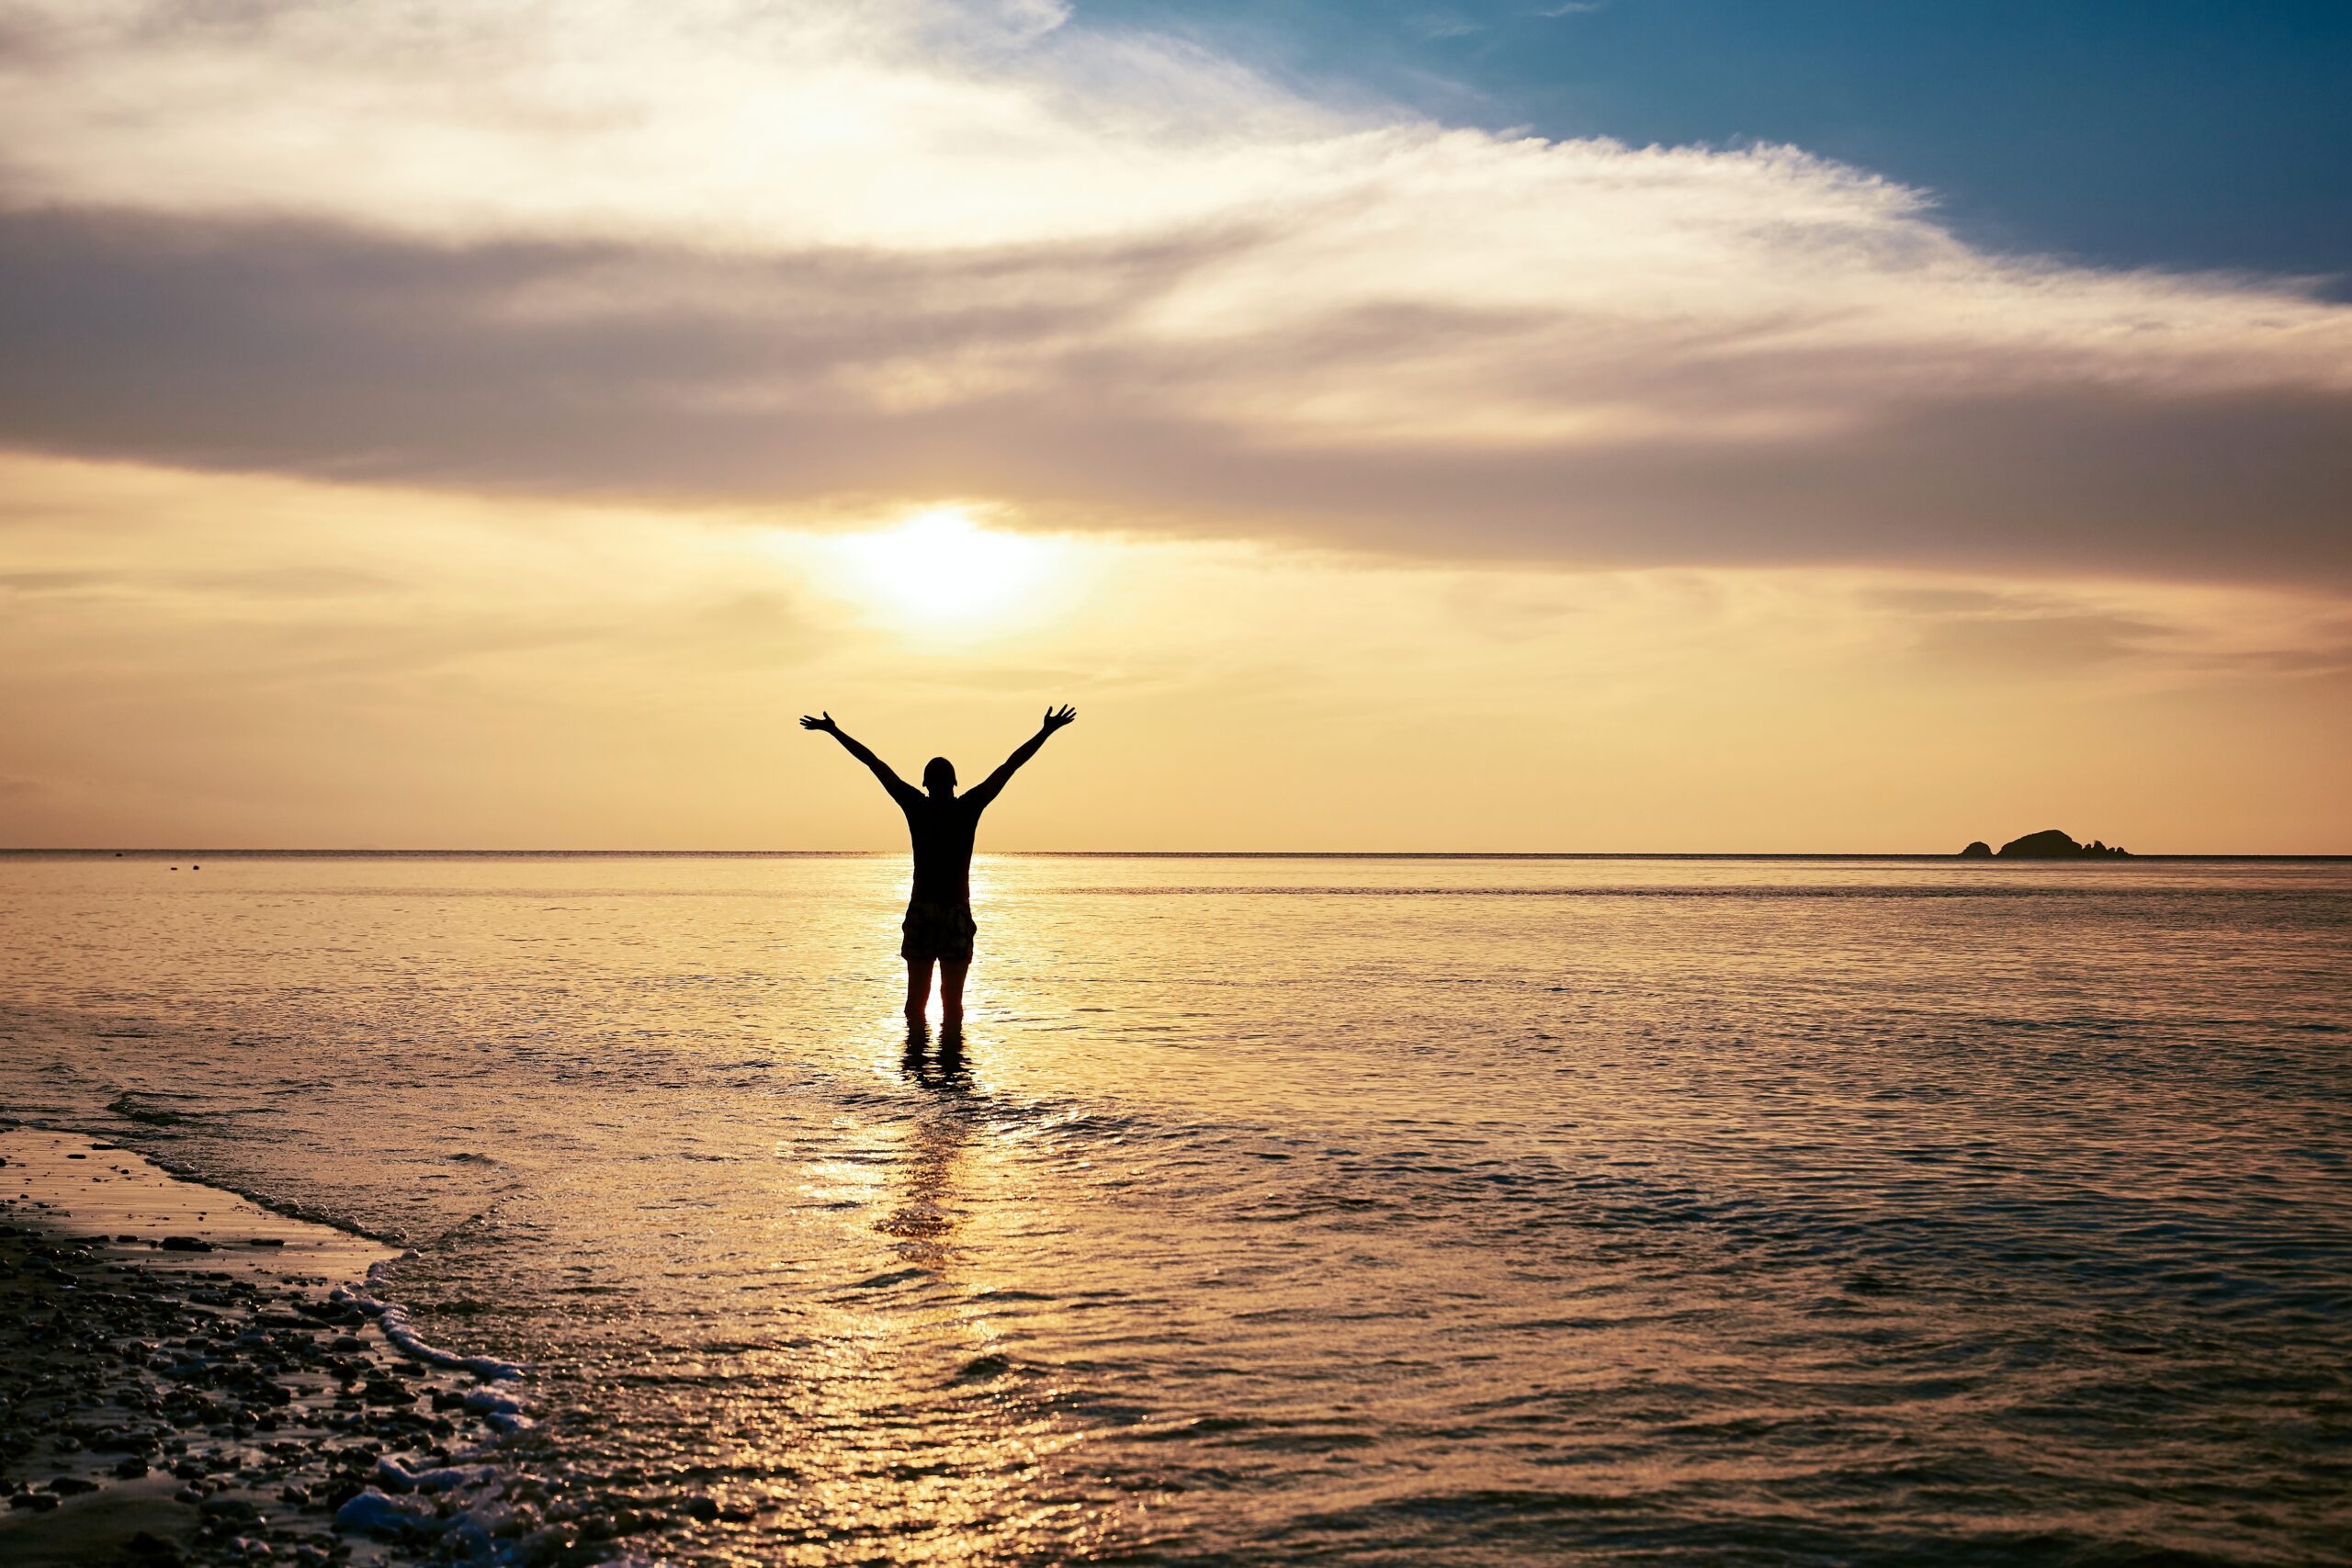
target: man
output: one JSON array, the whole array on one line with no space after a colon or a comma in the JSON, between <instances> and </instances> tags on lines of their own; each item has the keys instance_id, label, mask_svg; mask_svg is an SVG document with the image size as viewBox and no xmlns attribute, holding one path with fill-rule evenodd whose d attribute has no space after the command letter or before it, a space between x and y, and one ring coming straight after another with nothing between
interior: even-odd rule
<instances>
[{"instance_id":1,"label":"man","mask_svg":"<svg viewBox=\"0 0 2352 1568\"><path fill-rule=\"evenodd\" d=\"M1033 757L1054 732L1075 719L1074 707L1046 710L1041 728L976 788L958 797L953 763L936 756L925 766L922 792L906 784L870 750L841 730L828 713L800 718L804 728L828 733L873 773L904 812L911 839L913 874L910 902L902 925L901 954L908 964L907 1019L919 1025L926 1012L934 963L939 969L943 1032L960 1030L963 989L977 931L969 908L969 868L978 818L1021 766Z\"/></svg>"}]
</instances>

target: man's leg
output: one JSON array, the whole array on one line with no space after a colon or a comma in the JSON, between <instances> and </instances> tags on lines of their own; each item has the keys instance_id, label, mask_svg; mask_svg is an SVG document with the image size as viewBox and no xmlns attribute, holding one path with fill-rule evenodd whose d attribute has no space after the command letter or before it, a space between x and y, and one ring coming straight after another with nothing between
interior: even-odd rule
<instances>
[{"instance_id":1,"label":"man's leg","mask_svg":"<svg viewBox=\"0 0 2352 1568\"><path fill-rule=\"evenodd\" d=\"M969 960L942 959L940 963L941 989L943 1008L943 1030L954 1030L960 1027L963 1014L963 994Z\"/></svg>"},{"instance_id":2,"label":"man's leg","mask_svg":"<svg viewBox=\"0 0 2352 1568\"><path fill-rule=\"evenodd\" d=\"M927 958L908 958L908 986L905 1012L910 1021L922 1020L926 1012L931 987L933 960Z\"/></svg>"}]
</instances>

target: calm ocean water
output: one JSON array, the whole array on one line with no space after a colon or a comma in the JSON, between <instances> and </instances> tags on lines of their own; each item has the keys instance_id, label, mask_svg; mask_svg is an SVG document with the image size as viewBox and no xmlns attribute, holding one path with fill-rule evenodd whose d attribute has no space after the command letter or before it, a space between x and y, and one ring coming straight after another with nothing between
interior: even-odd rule
<instances>
[{"instance_id":1,"label":"calm ocean water","mask_svg":"<svg viewBox=\"0 0 2352 1568\"><path fill-rule=\"evenodd\" d=\"M210 1177L413 1245L393 1282L436 1341L529 1362L542 1427L515 1460L581 1499L643 1553L697 1562L2343 1562L2352 1524L2352 864L982 858L970 1035L960 1065L906 1061L895 941L905 865L889 857L103 859L0 857L0 1109L115 1135ZM666 1502L692 1491L746 1518L674 1519Z\"/></svg>"}]
</instances>

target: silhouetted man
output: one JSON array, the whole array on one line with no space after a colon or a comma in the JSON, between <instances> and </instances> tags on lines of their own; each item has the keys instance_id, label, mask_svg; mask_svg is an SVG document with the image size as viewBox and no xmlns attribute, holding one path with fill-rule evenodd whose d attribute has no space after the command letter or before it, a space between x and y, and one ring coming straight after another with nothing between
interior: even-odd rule
<instances>
[{"instance_id":1,"label":"silhouetted man","mask_svg":"<svg viewBox=\"0 0 2352 1568\"><path fill-rule=\"evenodd\" d=\"M867 748L841 730L828 714L801 717L803 728L828 733L875 774L905 814L911 840L913 874L910 903L903 921L901 953L908 964L907 1016L910 1023L921 1022L927 1006L933 964L940 971L944 1032L960 1029L963 989L977 929L969 909L968 873L978 817L1054 732L1075 719L1074 708L1047 709L1040 729L975 789L958 797L953 763L936 756L924 768L922 792L908 784Z\"/></svg>"}]
</instances>

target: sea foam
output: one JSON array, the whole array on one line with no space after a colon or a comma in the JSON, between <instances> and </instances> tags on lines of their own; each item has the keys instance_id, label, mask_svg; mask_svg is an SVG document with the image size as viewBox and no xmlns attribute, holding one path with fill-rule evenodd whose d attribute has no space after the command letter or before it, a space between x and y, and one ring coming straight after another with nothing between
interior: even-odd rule
<instances>
[{"instance_id":1,"label":"sea foam","mask_svg":"<svg viewBox=\"0 0 2352 1568\"><path fill-rule=\"evenodd\" d=\"M526 1373L525 1366L490 1357L462 1355L433 1346L414 1331L407 1308L400 1303L386 1300L373 1292L381 1286L380 1272L387 1265L380 1262L368 1269L366 1291L338 1286L330 1298L347 1303L375 1317L386 1338L412 1359L429 1365L469 1371L488 1381L519 1381ZM489 1411L496 1427L498 1414L514 1416L520 1406L507 1400L500 1409Z\"/></svg>"}]
</instances>

